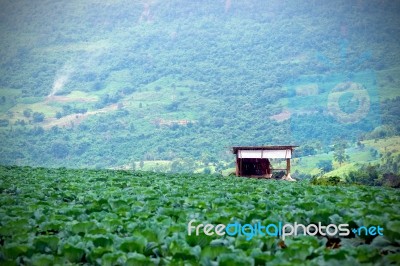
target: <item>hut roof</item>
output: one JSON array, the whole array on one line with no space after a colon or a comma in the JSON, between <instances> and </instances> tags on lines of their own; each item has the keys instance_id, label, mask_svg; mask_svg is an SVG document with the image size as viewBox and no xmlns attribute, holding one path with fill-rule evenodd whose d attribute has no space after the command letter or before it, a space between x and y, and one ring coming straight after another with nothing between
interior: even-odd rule
<instances>
[{"instance_id":1,"label":"hut roof","mask_svg":"<svg viewBox=\"0 0 400 266\"><path fill-rule=\"evenodd\" d=\"M292 150L299 146L291 145L285 145L281 146L236 146L232 147L232 152L235 154L237 154L238 150L283 150L290 149Z\"/></svg>"}]
</instances>

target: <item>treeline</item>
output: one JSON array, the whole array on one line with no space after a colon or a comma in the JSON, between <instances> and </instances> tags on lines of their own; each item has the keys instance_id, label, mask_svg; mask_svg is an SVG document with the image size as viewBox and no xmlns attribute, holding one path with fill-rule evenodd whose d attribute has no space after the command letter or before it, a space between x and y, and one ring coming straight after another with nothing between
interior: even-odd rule
<instances>
[{"instance_id":1,"label":"treeline","mask_svg":"<svg viewBox=\"0 0 400 266\"><path fill-rule=\"evenodd\" d=\"M216 117L208 116L201 117L194 123L186 125L158 126L147 121L136 121L132 119L136 114L124 109L111 113L90 117L78 125L63 127L55 126L46 130L40 126L15 125L3 127L0 133L1 151L3 155L0 160L2 164L13 164L17 161L21 164L55 166L76 166L105 168L121 165L129 165L133 161L150 160L168 160L172 161L182 158L191 161L201 161L205 163L219 161L231 161L230 147L236 145L260 145L282 143L288 143L301 144L296 153L296 157L312 155L323 152L337 151L337 158L338 162L346 159L340 152L340 145L332 148L330 144L335 144L340 137L349 142L355 142L368 137L383 138L399 134L393 127L388 125L380 127L365 136L357 134L357 127L341 126L336 123L338 132L326 135L324 130L334 123L328 119L315 119L305 115L302 119L309 119L310 129L293 133L287 124L268 120L256 119L261 116L256 112L245 112L235 117L217 116L221 112L226 112L230 110L215 110ZM177 168L195 170L194 163L188 164L193 166L181 167L181 162L176 164ZM329 168L328 164L321 161L321 168Z\"/></svg>"}]
</instances>

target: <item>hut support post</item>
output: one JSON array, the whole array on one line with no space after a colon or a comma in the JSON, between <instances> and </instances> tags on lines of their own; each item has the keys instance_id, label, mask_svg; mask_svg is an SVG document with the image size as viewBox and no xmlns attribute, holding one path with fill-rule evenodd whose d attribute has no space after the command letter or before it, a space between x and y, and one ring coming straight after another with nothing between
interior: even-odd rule
<instances>
[{"instance_id":1,"label":"hut support post","mask_svg":"<svg viewBox=\"0 0 400 266\"><path fill-rule=\"evenodd\" d=\"M236 168L236 176L239 176L239 163L238 156L236 153L236 164L235 162Z\"/></svg>"},{"instance_id":2,"label":"hut support post","mask_svg":"<svg viewBox=\"0 0 400 266\"><path fill-rule=\"evenodd\" d=\"M291 167L290 163L290 159L286 159L287 164L286 169L286 176L289 176L290 174L290 167Z\"/></svg>"}]
</instances>

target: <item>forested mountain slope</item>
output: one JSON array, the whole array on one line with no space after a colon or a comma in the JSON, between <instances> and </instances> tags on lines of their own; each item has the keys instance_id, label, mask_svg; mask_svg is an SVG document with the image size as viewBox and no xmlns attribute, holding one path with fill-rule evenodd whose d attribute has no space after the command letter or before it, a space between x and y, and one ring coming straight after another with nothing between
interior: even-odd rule
<instances>
[{"instance_id":1,"label":"forested mountain slope","mask_svg":"<svg viewBox=\"0 0 400 266\"><path fill-rule=\"evenodd\" d=\"M398 134L400 70L399 54L400 36L400 1L237 1L233 0L219 1L40 1L1 1L0 20L0 163L8 164L83 167L117 167L130 164L134 161L159 160L174 161L192 170L196 162L230 161L229 146L234 145L286 144L304 145L316 141L327 147L338 139L356 141L378 127L386 130L382 136Z\"/></svg>"}]
</instances>

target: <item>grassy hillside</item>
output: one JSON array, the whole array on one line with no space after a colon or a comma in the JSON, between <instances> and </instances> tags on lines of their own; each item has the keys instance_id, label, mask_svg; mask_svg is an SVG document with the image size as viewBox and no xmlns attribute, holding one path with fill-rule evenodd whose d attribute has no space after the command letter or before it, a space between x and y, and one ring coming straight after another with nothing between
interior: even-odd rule
<instances>
[{"instance_id":1,"label":"grassy hillside","mask_svg":"<svg viewBox=\"0 0 400 266\"><path fill-rule=\"evenodd\" d=\"M304 264L311 265L334 264L380 265L395 264L399 258L399 230L398 211L400 196L396 189L356 186L313 186L305 182L289 182L231 177L225 178L206 175L172 174L159 174L143 172L100 170L76 170L21 167L0 167L0 265L26 264L33 265L55 264L126 265L212 265L261 265ZM257 235L246 241L247 235L225 236L188 235L188 222L193 219L204 224L228 224L234 222L265 225L278 222L329 225L348 224L350 228L355 230L360 227L381 226L383 235L352 233L345 237L334 234L327 236L320 234L281 237Z\"/></svg>"}]
</instances>

